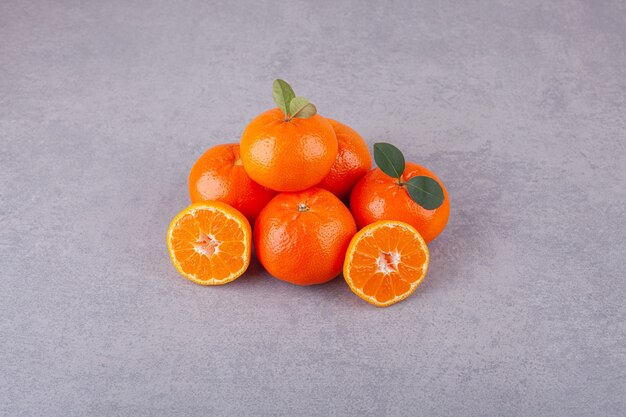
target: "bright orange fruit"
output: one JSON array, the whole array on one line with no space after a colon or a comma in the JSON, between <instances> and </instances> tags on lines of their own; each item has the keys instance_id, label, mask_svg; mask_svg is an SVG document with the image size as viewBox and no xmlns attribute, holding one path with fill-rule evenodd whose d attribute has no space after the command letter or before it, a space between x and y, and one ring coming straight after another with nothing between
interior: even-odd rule
<instances>
[{"instance_id":1,"label":"bright orange fruit","mask_svg":"<svg viewBox=\"0 0 626 417\"><path fill-rule=\"evenodd\" d=\"M436 238L446 226L450 211L450 204L447 192L441 181L429 170L415 163L406 162L406 167L402 176L402 181L405 182L416 176L425 176L430 177L439 183L444 193L444 201L438 208L430 210L424 208L411 199L406 187L400 184L397 178L390 177L377 168L370 171L358 182L352 191L350 198L350 209L359 228L380 220L395 220L405 222L416 228L427 243Z\"/></svg>"},{"instance_id":2,"label":"bright orange fruit","mask_svg":"<svg viewBox=\"0 0 626 417\"><path fill-rule=\"evenodd\" d=\"M346 254L343 271L344 277L353 292L366 301L374 305L382 307L391 305L409 296L422 282L427 272L429 261L429 252L424 240L417 230L407 223L395 221L380 221L368 225L357 233L351 241Z\"/></svg>"},{"instance_id":3,"label":"bright orange fruit","mask_svg":"<svg viewBox=\"0 0 626 417\"><path fill-rule=\"evenodd\" d=\"M354 185L371 169L372 163L372 158L367 145L363 138L355 130L348 126L332 119L327 118L334 130L338 141L338 151L336 159L330 170L329 174L319 183L319 187L329 190L338 197L343 200L347 199Z\"/></svg>"},{"instance_id":4,"label":"bright orange fruit","mask_svg":"<svg viewBox=\"0 0 626 417\"><path fill-rule=\"evenodd\" d=\"M349 243L356 230L356 225L348 209L338 198L328 191L320 188L313 188L297 193L280 193L260 213L254 226L254 242L257 258L269 273L279 279L298 285L308 285L324 283L336 277L341 271L345 253Z\"/></svg>"},{"instance_id":5,"label":"bright orange fruit","mask_svg":"<svg viewBox=\"0 0 626 417\"><path fill-rule=\"evenodd\" d=\"M277 193L254 182L248 175L244 169L241 158L238 144L220 144L209 149L198 159L191 170L189 177L189 191L192 203L213 200L221 201L232 206L244 214L252 225L258 214L262 209Z\"/></svg>"},{"instance_id":6,"label":"bright orange fruit","mask_svg":"<svg viewBox=\"0 0 626 417\"><path fill-rule=\"evenodd\" d=\"M279 107L260 114L248 124L242 135L240 144L241 156L245 170L254 181L273 190L280 191L300 191L318 184L329 172L336 158L338 147L336 136L330 122L322 116L316 114L308 118L292 118L287 120L283 111Z\"/></svg>"},{"instance_id":7,"label":"bright orange fruit","mask_svg":"<svg viewBox=\"0 0 626 417\"><path fill-rule=\"evenodd\" d=\"M251 227L244 215L232 207L224 203L215 201L209 201L191 205L179 213L172 221L168 229L167 242L170 257L178 272L193 282L204 285L218 285L230 282L242 275L250 264L251 250Z\"/></svg>"}]
</instances>

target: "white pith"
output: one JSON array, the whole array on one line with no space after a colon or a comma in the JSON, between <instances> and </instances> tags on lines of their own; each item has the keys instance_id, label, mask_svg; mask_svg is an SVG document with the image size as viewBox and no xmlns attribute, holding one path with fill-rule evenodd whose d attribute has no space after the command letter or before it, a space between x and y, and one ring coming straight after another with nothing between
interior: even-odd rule
<instances>
[{"instance_id":1,"label":"white pith","mask_svg":"<svg viewBox=\"0 0 626 417\"><path fill-rule=\"evenodd\" d=\"M209 258L220 251L219 247L222 242L216 239L214 235L210 234L205 234L201 231L199 240L193 245L196 252ZM209 244L211 251L207 247Z\"/></svg>"},{"instance_id":2,"label":"white pith","mask_svg":"<svg viewBox=\"0 0 626 417\"><path fill-rule=\"evenodd\" d=\"M399 253L397 251L387 252L383 252L381 251L378 256L376 260L377 270L376 272L381 272L387 274L398 271L398 267L401 258Z\"/></svg>"}]
</instances>

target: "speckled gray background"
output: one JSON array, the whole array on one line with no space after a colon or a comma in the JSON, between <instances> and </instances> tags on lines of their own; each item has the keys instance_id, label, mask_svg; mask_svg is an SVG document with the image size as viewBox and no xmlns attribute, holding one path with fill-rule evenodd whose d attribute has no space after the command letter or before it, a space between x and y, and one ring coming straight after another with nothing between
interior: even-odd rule
<instances>
[{"instance_id":1,"label":"speckled gray background","mask_svg":"<svg viewBox=\"0 0 626 417\"><path fill-rule=\"evenodd\" d=\"M626 272L626 5L625 1L499 1L417 2L247 1L5 1L0 1L0 412L1 416L623 416L626 412ZM174 271L166 252L165 233L169 220L188 203L185 178L196 157L213 144L238 140L247 120L271 106L271 81L282 76L318 105L320 112L354 126L370 144L382 140L397 143L409 158L434 170L448 186L453 212L445 233L431 245L431 272L414 296L388 309L375 309L352 294L341 278L323 286L300 288L271 279L256 265L240 280L220 288L205 288L188 282Z\"/></svg>"}]
</instances>

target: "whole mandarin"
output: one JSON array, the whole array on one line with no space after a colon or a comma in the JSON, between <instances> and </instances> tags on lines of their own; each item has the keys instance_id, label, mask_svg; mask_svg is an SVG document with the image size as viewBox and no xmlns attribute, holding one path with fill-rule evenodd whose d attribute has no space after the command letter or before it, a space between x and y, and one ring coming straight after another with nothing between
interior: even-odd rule
<instances>
[{"instance_id":1,"label":"whole mandarin","mask_svg":"<svg viewBox=\"0 0 626 417\"><path fill-rule=\"evenodd\" d=\"M242 163L238 144L221 144L207 150L196 162L192 168L189 177L189 191L192 203L214 200L229 204L238 210L253 224L258 214L263 208L277 193L254 182L245 171Z\"/></svg>"},{"instance_id":2,"label":"whole mandarin","mask_svg":"<svg viewBox=\"0 0 626 417\"><path fill-rule=\"evenodd\" d=\"M338 197L343 200L347 199L353 187L372 167L372 158L367 145L363 138L355 130L348 126L332 119L327 118L334 130L338 141L338 153L335 161L331 168L329 173L317 186L329 190Z\"/></svg>"},{"instance_id":3,"label":"whole mandarin","mask_svg":"<svg viewBox=\"0 0 626 417\"><path fill-rule=\"evenodd\" d=\"M310 285L324 283L338 276L341 272L346 251L351 239L356 232L356 225L352 216L347 208L338 198L328 191L320 188L313 188L300 192L279 194L260 212L253 229L253 237L257 258L269 273L279 279L298 285Z\"/></svg>"},{"instance_id":4,"label":"whole mandarin","mask_svg":"<svg viewBox=\"0 0 626 417\"><path fill-rule=\"evenodd\" d=\"M242 135L240 144L241 156L245 170L254 181L275 191L301 191L317 184L328 174L336 158L338 147L337 140L331 124L323 117L317 114L305 119L301 118L286 119L284 114L278 107L259 115L248 124Z\"/></svg>"},{"instance_id":5,"label":"whole mandarin","mask_svg":"<svg viewBox=\"0 0 626 417\"><path fill-rule=\"evenodd\" d=\"M450 210L450 205L447 192L441 181L429 170L415 163L407 162L402 179L403 183L415 176L428 176L437 181L444 191L444 200L440 207L433 210L427 210L412 200L407 191L406 186L400 185L397 178L390 177L377 168L370 171L358 182L352 191L350 199L350 209L359 228L380 220L393 220L405 222L417 229L427 243L435 239L444 229L448 221Z\"/></svg>"}]
</instances>

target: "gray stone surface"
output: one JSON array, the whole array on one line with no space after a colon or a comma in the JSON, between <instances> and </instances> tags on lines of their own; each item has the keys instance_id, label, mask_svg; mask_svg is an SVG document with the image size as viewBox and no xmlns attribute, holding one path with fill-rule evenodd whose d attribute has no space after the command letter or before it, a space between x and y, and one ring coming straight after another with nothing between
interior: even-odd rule
<instances>
[{"instance_id":1,"label":"gray stone surface","mask_svg":"<svg viewBox=\"0 0 626 417\"><path fill-rule=\"evenodd\" d=\"M624 416L626 407L625 274L626 198L626 2L620 1L315 2L141 1L4 1L0 2L0 412L1 416ZM369 142L394 141L413 160L432 168L446 184L452 200L451 221L442 236L431 245L432 263L427 280L409 300L387 309L375 309L352 294L341 278L322 286L299 288L271 278L256 265L242 279L221 288L205 288L188 282L174 271L166 252L165 233L169 220L188 203L186 176L196 157L216 143L237 141L247 121L272 105L270 87L275 77L283 77L318 105L320 112L354 126Z\"/></svg>"}]
</instances>

